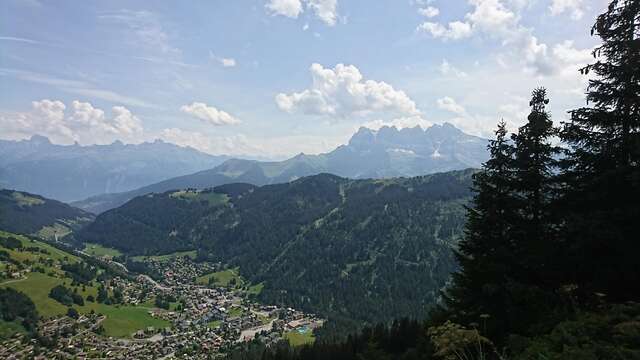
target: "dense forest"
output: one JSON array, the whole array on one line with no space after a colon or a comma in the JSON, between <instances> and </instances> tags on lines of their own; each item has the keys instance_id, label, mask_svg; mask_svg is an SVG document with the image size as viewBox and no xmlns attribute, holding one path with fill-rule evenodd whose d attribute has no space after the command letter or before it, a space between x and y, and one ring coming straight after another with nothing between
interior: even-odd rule
<instances>
[{"instance_id":1,"label":"dense forest","mask_svg":"<svg viewBox=\"0 0 640 360\"><path fill-rule=\"evenodd\" d=\"M491 157L473 179L475 194L468 210L464 235L455 253L459 268L443 295L445 300L424 324L379 326L333 344L319 343L294 350L285 344L267 350L254 343L242 351L229 356L234 359L596 359L640 359L640 286L640 269L637 221L640 217L640 52L640 1L614 0L596 22L591 32L603 41L593 52L595 62L581 70L591 76L587 92L588 106L570 111L570 120L556 128L546 107L550 101L544 88L533 90L527 123L509 137L504 123L500 122L489 148Z\"/></svg>"},{"instance_id":2,"label":"dense forest","mask_svg":"<svg viewBox=\"0 0 640 360\"><path fill-rule=\"evenodd\" d=\"M419 319L440 296L439 292L456 266L452 250L462 234L464 219L464 205L470 200L473 169L421 177L380 180L351 180L327 174L308 177L289 183L258 187L240 184L226 185L216 188L212 192L191 190L149 195L137 198L122 207L102 214L77 237L85 241L97 242L135 254L164 253L185 249L198 249L198 258L221 262L230 267L239 267L241 274L252 283L265 285L259 296L266 303L282 304L314 313L331 319L318 335L324 338L345 334L362 326L405 316Z\"/></svg>"},{"instance_id":3,"label":"dense forest","mask_svg":"<svg viewBox=\"0 0 640 360\"><path fill-rule=\"evenodd\" d=\"M61 202L45 198L41 196L13 190L4 189L0 189L0 230L21 234L33 234L38 232L44 227L50 227L59 226L62 234L62 229L69 229L64 231L65 234L71 229L78 229L93 219L93 215L82 210L70 206Z\"/></svg>"}]
</instances>

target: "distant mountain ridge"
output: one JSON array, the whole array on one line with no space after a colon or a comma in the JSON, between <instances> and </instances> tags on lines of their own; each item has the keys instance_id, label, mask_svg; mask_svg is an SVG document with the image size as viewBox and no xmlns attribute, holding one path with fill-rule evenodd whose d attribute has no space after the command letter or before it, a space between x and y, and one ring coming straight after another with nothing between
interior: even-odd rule
<instances>
[{"instance_id":1,"label":"distant mountain ridge","mask_svg":"<svg viewBox=\"0 0 640 360\"><path fill-rule=\"evenodd\" d=\"M214 156L200 152L192 148L182 147L159 140L137 144L124 144L118 141L108 145L93 145L89 146L52 144L47 137L35 135L28 140L14 141L0 140L0 188L10 188L40 194L46 197L63 201L73 201L104 193L115 193L127 191L170 178L214 167L229 159L229 156Z\"/></svg>"},{"instance_id":2,"label":"distant mountain ridge","mask_svg":"<svg viewBox=\"0 0 640 360\"><path fill-rule=\"evenodd\" d=\"M231 159L214 168L187 175L166 180L125 193L100 195L77 202L72 205L97 214L122 205L134 197L154 192L159 193L171 190L190 188L202 189L230 183L240 182L261 185L284 183L306 176L328 173L343 177L355 179L376 178L409 177L469 168L479 168L488 157L486 149L487 140L467 134L448 123L423 129L419 127L399 129L392 127L383 127L377 130L362 127L353 135L348 144L343 145L328 153L316 155L300 154L287 160L276 162Z\"/></svg>"}]
</instances>

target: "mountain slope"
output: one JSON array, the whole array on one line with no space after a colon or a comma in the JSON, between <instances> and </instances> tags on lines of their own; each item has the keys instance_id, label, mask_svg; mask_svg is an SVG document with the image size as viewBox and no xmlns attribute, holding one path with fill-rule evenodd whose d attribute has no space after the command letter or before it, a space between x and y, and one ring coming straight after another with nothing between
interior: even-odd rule
<instances>
[{"instance_id":1,"label":"mountain slope","mask_svg":"<svg viewBox=\"0 0 640 360\"><path fill-rule=\"evenodd\" d=\"M52 144L46 137L34 136L30 140L12 141L0 140L0 187L10 188L39 194L63 201L73 201L104 193L116 193L134 189L166 179L213 167L228 159L224 156L213 156L194 150L159 141L134 145L117 142L107 145L80 146L76 144L67 146Z\"/></svg>"},{"instance_id":2,"label":"mountain slope","mask_svg":"<svg viewBox=\"0 0 640 360\"><path fill-rule=\"evenodd\" d=\"M89 242L96 242L134 254L152 254L197 248L200 256L240 268L241 274L253 283L265 283L265 288L260 295L264 301L279 303L319 313L330 318L343 329L404 316L421 317L438 298L439 290L447 280L455 265L451 249L461 234L464 217L464 204L469 200L472 169L420 177L379 180L351 180L327 174L306 177L289 183L257 187L245 184L224 185L211 191L188 191L151 194L136 198L122 207L105 212L79 234L77 238Z\"/></svg>"},{"instance_id":3,"label":"mountain slope","mask_svg":"<svg viewBox=\"0 0 640 360\"><path fill-rule=\"evenodd\" d=\"M100 195L72 204L88 211L99 213L119 206L134 197L153 192L164 192L169 190L185 188L207 188L229 183L242 182L260 185L282 183L291 181L301 177L325 173L356 179L369 178L407 177L470 168L479 168L488 156L486 149L487 141L464 133L450 124L435 125L425 130L418 127L398 130L394 127L384 127L376 131L366 128L361 128L348 143L326 154L310 155L301 154L287 160L278 162L263 162L247 160L230 160L212 169L164 181L125 193Z\"/></svg>"},{"instance_id":4,"label":"mountain slope","mask_svg":"<svg viewBox=\"0 0 640 360\"><path fill-rule=\"evenodd\" d=\"M55 200L47 199L41 196L13 190L0 189L0 230L14 233L27 234L37 234L46 238L60 237L80 228L93 220L94 215Z\"/></svg>"}]
</instances>

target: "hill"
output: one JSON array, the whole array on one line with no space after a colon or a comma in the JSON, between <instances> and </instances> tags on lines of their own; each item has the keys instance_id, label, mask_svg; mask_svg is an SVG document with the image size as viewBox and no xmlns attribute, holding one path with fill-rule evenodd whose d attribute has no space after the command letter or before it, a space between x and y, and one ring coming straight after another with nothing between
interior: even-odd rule
<instances>
[{"instance_id":1,"label":"hill","mask_svg":"<svg viewBox=\"0 0 640 360\"><path fill-rule=\"evenodd\" d=\"M479 168L488 156L486 150L487 140L464 133L450 124L446 123L442 125L435 125L425 130L419 127L400 129L393 127L382 127L379 131L361 127L353 136L347 145L341 146L326 154L312 155L300 154L285 161L271 162L232 159L214 168L160 182L125 193L100 195L77 202L73 205L97 214L122 205L132 198L153 192L157 193L175 189L194 188L202 189L230 183L248 183L256 185L274 184L287 182L306 176L328 173L355 179L401 177L409 177L470 168Z\"/></svg>"},{"instance_id":2,"label":"hill","mask_svg":"<svg viewBox=\"0 0 640 360\"><path fill-rule=\"evenodd\" d=\"M427 309L438 299L440 290L455 267L452 250L460 236L464 218L464 205L471 196L470 186L473 169L418 177L377 180L352 180L326 174L307 177L288 183L257 187L245 184L226 185L209 190L172 191L161 194L150 194L134 199L123 206L103 213L77 236L81 240L116 248L130 254L158 254L191 249L198 249L198 256L240 268L241 275L252 283L266 285L259 296L267 303L284 304L326 316L342 330L354 328L362 324L389 320L403 316L422 317Z\"/></svg>"},{"instance_id":3,"label":"hill","mask_svg":"<svg viewBox=\"0 0 640 360\"><path fill-rule=\"evenodd\" d=\"M65 146L51 143L48 138L41 136L34 136L27 140L17 141L0 140L0 187L10 188L35 193L65 202L83 199L94 195L127 191L170 178L208 169L220 164L229 158L225 156L214 156L202 153L194 149L182 147L157 140L153 143L131 144L124 144L118 141L108 145L81 146L77 144Z\"/></svg>"},{"instance_id":4,"label":"hill","mask_svg":"<svg viewBox=\"0 0 640 360\"><path fill-rule=\"evenodd\" d=\"M94 215L55 200L48 199L41 196L19 191L4 189L0 189L0 230L22 234L36 234L44 238L62 237L92 221Z\"/></svg>"}]
</instances>

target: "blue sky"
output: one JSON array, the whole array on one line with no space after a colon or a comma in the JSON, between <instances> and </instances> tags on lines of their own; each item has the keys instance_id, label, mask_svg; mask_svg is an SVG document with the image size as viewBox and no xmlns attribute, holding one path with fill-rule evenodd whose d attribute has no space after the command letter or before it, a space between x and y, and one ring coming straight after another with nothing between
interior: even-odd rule
<instances>
[{"instance_id":1,"label":"blue sky","mask_svg":"<svg viewBox=\"0 0 640 360\"><path fill-rule=\"evenodd\" d=\"M566 117L566 110L583 105L586 80L576 69L592 60L590 50L599 42L589 35L590 26L608 2L604 0L288 0L137 1L84 1L4 0L0 7L0 139L24 139L38 132L58 143L110 143L116 139L134 143L158 138L217 154L256 155L280 158L301 152L312 153L328 151L347 140L359 126L426 126L448 120L468 133L489 137L497 121L503 117L513 130L525 120L530 91L537 86L546 86L550 92L552 113L557 123Z\"/></svg>"}]
</instances>

